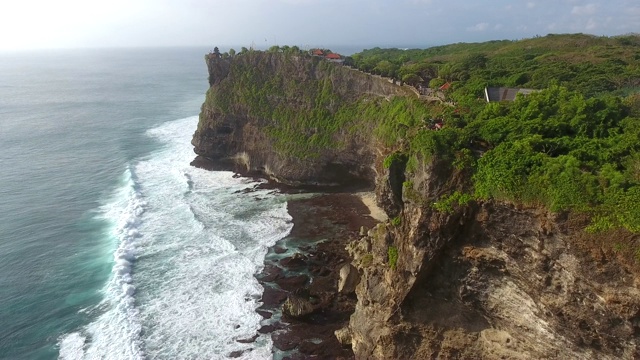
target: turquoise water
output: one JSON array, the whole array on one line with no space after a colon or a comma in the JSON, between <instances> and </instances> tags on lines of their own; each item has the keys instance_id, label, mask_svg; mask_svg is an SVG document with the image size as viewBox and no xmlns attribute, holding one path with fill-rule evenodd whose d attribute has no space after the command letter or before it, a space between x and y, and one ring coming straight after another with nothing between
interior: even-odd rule
<instances>
[{"instance_id":1,"label":"turquoise water","mask_svg":"<svg viewBox=\"0 0 640 360\"><path fill-rule=\"evenodd\" d=\"M249 345L236 343L235 338L250 337L259 326L259 317L254 311L262 289L251 275L260 269L267 247L287 234L291 226L283 198L261 192L242 194L237 191L256 185L225 172L209 172L188 166L193 156L190 141L208 82L203 55L209 49L168 49L78 50L0 54L0 261L0 359L51 359L226 358L231 351L244 350L247 358L269 357L271 344L267 337Z\"/></svg>"}]
</instances>

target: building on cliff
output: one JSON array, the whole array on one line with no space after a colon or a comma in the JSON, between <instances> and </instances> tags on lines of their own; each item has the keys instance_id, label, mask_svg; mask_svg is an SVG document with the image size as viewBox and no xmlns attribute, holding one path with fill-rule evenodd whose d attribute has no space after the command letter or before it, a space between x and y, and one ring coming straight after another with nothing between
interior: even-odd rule
<instances>
[{"instance_id":1,"label":"building on cliff","mask_svg":"<svg viewBox=\"0 0 640 360\"><path fill-rule=\"evenodd\" d=\"M517 95L517 94L521 94L526 95L539 90L531 89L520 88L494 87L485 87L485 100L488 102L511 101L514 101Z\"/></svg>"},{"instance_id":2,"label":"building on cliff","mask_svg":"<svg viewBox=\"0 0 640 360\"><path fill-rule=\"evenodd\" d=\"M342 64L344 61L344 60L340 54L334 53L330 53L325 56L325 59L329 60L329 61Z\"/></svg>"},{"instance_id":3,"label":"building on cliff","mask_svg":"<svg viewBox=\"0 0 640 360\"><path fill-rule=\"evenodd\" d=\"M207 55L209 59L216 59L221 58L221 55L218 47L214 47L214 50L212 51Z\"/></svg>"}]
</instances>

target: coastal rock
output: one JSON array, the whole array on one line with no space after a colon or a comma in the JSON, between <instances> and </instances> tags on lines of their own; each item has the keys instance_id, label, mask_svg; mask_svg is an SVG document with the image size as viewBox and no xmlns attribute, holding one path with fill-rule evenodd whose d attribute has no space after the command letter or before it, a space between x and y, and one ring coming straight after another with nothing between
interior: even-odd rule
<instances>
[{"instance_id":1,"label":"coastal rock","mask_svg":"<svg viewBox=\"0 0 640 360\"><path fill-rule=\"evenodd\" d=\"M284 267L292 269L295 269L300 268L306 266L306 258L303 254L297 253L292 256L281 260L280 259L280 264Z\"/></svg>"},{"instance_id":2,"label":"coastal rock","mask_svg":"<svg viewBox=\"0 0 640 360\"><path fill-rule=\"evenodd\" d=\"M335 331L334 333L339 343L343 345L343 346L347 346L351 345L351 339L352 337L350 329L347 327L345 327Z\"/></svg>"},{"instance_id":3,"label":"coastal rock","mask_svg":"<svg viewBox=\"0 0 640 360\"><path fill-rule=\"evenodd\" d=\"M327 359L327 345L322 342L309 341L305 341L300 344L298 348L301 353L306 354L321 354L319 355Z\"/></svg>"},{"instance_id":4,"label":"coastal rock","mask_svg":"<svg viewBox=\"0 0 640 360\"><path fill-rule=\"evenodd\" d=\"M309 276L303 274L300 275L289 277L277 280L276 283L284 290L288 291L292 291L298 288L305 286L309 280Z\"/></svg>"},{"instance_id":5,"label":"coastal rock","mask_svg":"<svg viewBox=\"0 0 640 360\"><path fill-rule=\"evenodd\" d=\"M265 325L258 329L258 332L262 334L266 334L271 333L276 330L276 326L272 325Z\"/></svg>"},{"instance_id":6,"label":"coastal rock","mask_svg":"<svg viewBox=\"0 0 640 360\"><path fill-rule=\"evenodd\" d=\"M259 275L257 275L257 278L262 281L267 282L272 282L283 277L283 270L280 268L276 266L272 265L267 265Z\"/></svg>"},{"instance_id":7,"label":"coastal rock","mask_svg":"<svg viewBox=\"0 0 640 360\"><path fill-rule=\"evenodd\" d=\"M259 334L255 334L253 337L244 339L240 339L236 340L236 342L241 343L251 343L255 342L255 341L259 336Z\"/></svg>"},{"instance_id":8,"label":"coastal rock","mask_svg":"<svg viewBox=\"0 0 640 360\"><path fill-rule=\"evenodd\" d=\"M273 249L273 251L277 254L282 254L286 252L287 250L286 248L279 246L275 246Z\"/></svg>"},{"instance_id":9,"label":"coastal rock","mask_svg":"<svg viewBox=\"0 0 640 360\"><path fill-rule=\"evenodd\" d=\"M272 336L273 343L275 347L282 351L289 351L294 349L299 345L300 339L288 333L273 333Z\"/></svg>"},{"instance_id":10,"label":"coastal rock","mask_svg":"<svg viewBox=\"0 0 640 360\"><path fill-rule=\"evenodd\" d=\"M308 296L302 296L294 294L290 294L287 298L283 305L283 314L294 318L298 318L303 317L312 313L315 311L315 307L311 300L310 300Z\"/></svg>"},{"instance_id":11,"label":"coastal rock","mask_svg":"<svg viewBox=\"0 0 640 360\"><path fill-rule=\"evenodd\" d=\"M338 288L338 292L347 294L355 292L356 286L360 280L360 276L357 270L353 265L349 264L345 264L340 268L339 275Z\"/></svg>"},{"instance_id":12,"label":"coastal rock","mask_svg":"<svg viewBox=\"0 0 640 360\"><path fill-rule=\"evenodd\" d=\"M265 319L270 319L273 315L272 313L267 311L261 310L259 310L255 311Z\"/></svg>"},{"instance_id":13,"label":"coastal rock","mask_svg":"<svg viewBox=\"0 0 640 360\"><path fill-rule=\"evenodd\" d=\"M278 289L267 287L265 287L263 293L261 300L263 302L263 306L267 308L273 308L283 302L287 298L287 294L285 291Z\"/></svg>"}]
</instances>

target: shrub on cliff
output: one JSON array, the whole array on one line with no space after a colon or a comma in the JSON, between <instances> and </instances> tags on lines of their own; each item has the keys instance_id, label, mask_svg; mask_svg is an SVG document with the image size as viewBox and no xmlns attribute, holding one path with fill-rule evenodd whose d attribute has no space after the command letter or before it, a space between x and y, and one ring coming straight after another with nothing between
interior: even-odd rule
<instances>
[{"instance_id":1,"label":"shrub on cliff","mask_svg":"<svg viewBox=\"0 0 640 360\"><path fill-rule=\"evenodd\" d=\"M560 87L553 87L547 90L518 99L513 103L487 107L488 112L500 114L497 118L481 114L472 128L479 130L475 140L493 144L478 161L474 181L477 196L481 198L500 198L518 202L541 203L553 210L579 210L601 215L606 212L608 221L613 226L623 226L632 231L638 231L640 224L635 207L630 205L640 189L640 183L635 171L640 145L637 140L640 136L640 119L629 117L629 108L618 98L610 97L586 99L581 95Z\"/></svg>"}]
</instances>

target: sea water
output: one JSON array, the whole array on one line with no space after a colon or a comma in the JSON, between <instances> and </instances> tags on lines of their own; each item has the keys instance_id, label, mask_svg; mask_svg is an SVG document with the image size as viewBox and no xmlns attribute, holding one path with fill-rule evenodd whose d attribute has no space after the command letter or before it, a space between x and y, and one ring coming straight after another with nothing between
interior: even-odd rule
<instances>
[{"instance_id":1,"label":"sea water","mask_svg":"<svg viewBox=\"0 0 640 360\"><path fill-rule=\"evenodd\" d=\"M190 142L207 85L203 55L208 49L131 49L40 52L0 54L0 359L226 359L234 350L247 359L271 358L271 338L262 335L252 344L242 344L235 340L251 338L259 327L261 318L255 311L263 291L253 275L261 269L268 246L287 235L292 226L284 196L264 190L246 191L257 186L254 180L238 178L229 172L212 172L189 166L194 154Z\"/></svg>"}]
</instances>

